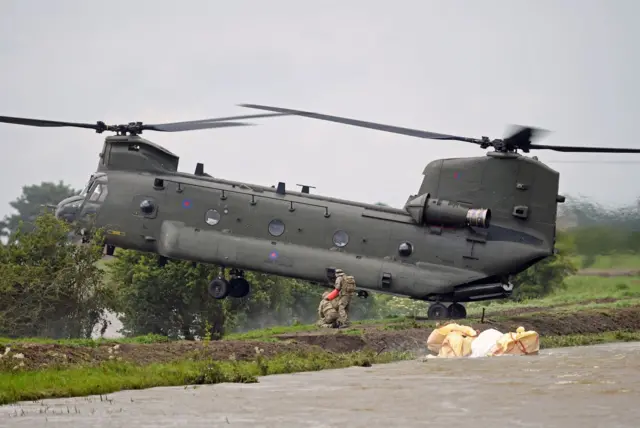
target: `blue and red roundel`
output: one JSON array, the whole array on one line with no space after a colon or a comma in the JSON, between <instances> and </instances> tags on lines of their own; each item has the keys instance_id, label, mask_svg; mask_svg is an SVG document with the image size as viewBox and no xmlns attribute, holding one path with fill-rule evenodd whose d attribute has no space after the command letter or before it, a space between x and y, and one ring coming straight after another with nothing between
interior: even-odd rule
<instances>
[{"instance_id":1,"label":"blue and red roundel","mask_svg":"<svg viewBox=\"0 0 640 428\"><path fill-rule=\"evenodd\" d=\"M190 208L191 206L191 201L189 199L185 199L184 201L183 199L182 206L184 208Z\"/></svg>"}]
</instances>

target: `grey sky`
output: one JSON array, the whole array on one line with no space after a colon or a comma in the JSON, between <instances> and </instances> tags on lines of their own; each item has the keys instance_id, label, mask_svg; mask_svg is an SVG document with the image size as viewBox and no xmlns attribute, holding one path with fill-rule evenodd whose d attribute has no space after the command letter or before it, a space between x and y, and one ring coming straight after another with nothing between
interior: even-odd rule
<instances>
[{"instance_id":1,"label":"grey sky","mask_svg":"<svg viewBox=\"0 0 640 428\"><path fill-rule=\"evenodd\" d=\"M83 1L3 0L0 4L0 114L85 122L176 121L256 112L235 106L238 102L277 105L459 135L501 137L511 123L538 126L553 131L540 144L640 147L636 137L640 95L640 55L638 50L640 2L632 0L444 1L300 0L215 0ZM399 207L419 186L424 165L438 157L481 156L484 151L466 143L429 141L295 117L257 120L259 126L172 134L150 133L144 135L181 156L180 170L192 171L199 160L213 176L270 185L282 181L315 185L318 193L370 202L384 201ZM18 197L22 185L61 179L80 188L96 166L103 136L81 129L42 129L0 124L0 140L4 146L0 174L0 215L9 212L8 202ZM627 203L635 200L640 173L636 166L608 164L595 170L592 164L550 164L562 173L561 191L571 194L585 194L605 203ZM543 151L536 153L542 160L640 159L640 155L572 155Z\"/></svg>"}]
</instances>

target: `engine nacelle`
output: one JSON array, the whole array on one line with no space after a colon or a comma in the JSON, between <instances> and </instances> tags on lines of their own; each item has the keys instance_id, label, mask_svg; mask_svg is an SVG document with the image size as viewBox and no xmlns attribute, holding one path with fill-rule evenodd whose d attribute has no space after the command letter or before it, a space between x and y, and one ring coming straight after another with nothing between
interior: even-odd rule
<instances>
[{"instance_id":1,"label":"engine nacelle","mask_svg":"<svg viewBox=\"0 0 640 428\"><path fill-rule=\"evenodd\" d=\"M430 198L430 194L427 193L409 200L406 204L404 208L411 216L416 223L422 225L447 226L463 227L468 226L486 228L490 227L491 215L491 209L470 209L459 204L448 201Z\"/></svg>"}]
</instances>

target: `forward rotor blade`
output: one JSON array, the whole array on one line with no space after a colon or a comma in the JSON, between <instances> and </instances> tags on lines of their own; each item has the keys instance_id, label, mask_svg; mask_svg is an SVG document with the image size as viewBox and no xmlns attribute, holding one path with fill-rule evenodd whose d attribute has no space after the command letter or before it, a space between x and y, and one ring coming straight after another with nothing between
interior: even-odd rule
<instances>
[{"instance_id":1,"label":"forward rotor blade","mask_svg":"<svg viewBox=\"0 0 640 428\"><path fill-rule=\"evenodd\" d=\"M36 119L25 118L4 116L0 116L0 123L5 123L39 127L74 127L90 129L98 129L98 125L94 123L94 124L85 123L69 122L56 121Z\"/></svg>"},{"instance_id":2,"label":"forward rotor blade","mask_svg":"<svg viewBox=\"0 0 640 428\"><path fill-rule=\"evenodd\" d=\"M142 130L150 130L164 132L177 132L195 130L230 127L247 126L254 126L253 124L241 122L218 122L197 121L193 122L184 122L150 125L143 125Z\"/></svg>"},{"instance_id":3,"label":"forward rotor blade","mask_svg":"<svg viewBox=\"0 0 640 428\"><path fill-rule=\"evenodd\" d=\"M640 153L640 149L624 148L596 147L585 147L563 146L554 146L531 144L528 149L545 150L552 150L562 152L587 153Z\"/></svg>"},{"instance_id":4,"label":"forward rotor blade","mask_svg":"<svg viewBox=\"0 0 640 428\"><path fill-rule=\"evenodd\" d=\"M240 115L236 116L206 119L201 120L167 123L161 124L141 125L141 130L151 130L165 132L174 132L194 130L231 127L240 126L253 126L253 124L240 122L230 122L234 120L281 116L286 116L286 114L276 113L270 113L268 114ZM5 123L41 127L71 127L91 129L101 132L105 130L113 130L119 126L108 126L101 122L93 124L85 123L57 121L27 118L4 116L0 116L0 123ZM128 126L124 124L124 129Z\"/></svg>"},{"instance_id":5,"label":"forward rotor blade","mask_svg":"<svg viewBox=\"0 0 640 428\"><path fill-rule=\"evenodd\" d=\"M476 139L445 134L431 132L408 128L394 126L376 123L341 117L322 114L312 112L251 104L239 104L239 106L256 109L276 112L291 115L295 115L350 125L393 133L421 138L439 140L455 140L477 144L481 144L481 141Z\"/></svg>"},{"instance_id":6,"label":"forward rotor blade","mask_svg":"<svg viewBox=\"0 0 640 428\"><path fill-rule=\"evenodd\" d=\"M190 121L173 122L169 123L157 124L144 125L144 129L153 130L160 130L159 128L165 129L168 127L172 129L179 127L186 127L190 128L193 124L210 123L247 119L254 119L268 117L287 116L287 114L277 113L263 113L265 114L243 115L206 119ZM196 129L202 129L201 127Z\"/></svg>"},{"instance_id":7,"label":"forward rotor blade","mask_svg":"<svg viewBox=\"0 0 640 428\"><path fill-rule=\"evenodd\" d=\"M192 121L195 122L208 122L227 121L236 120L253 119L269 117L290 116L290 114L282 113L264 113L262 114L246 115L242 115L226 117L210 119L206 119L198 121Z\"/></svg>"}]
</instances>

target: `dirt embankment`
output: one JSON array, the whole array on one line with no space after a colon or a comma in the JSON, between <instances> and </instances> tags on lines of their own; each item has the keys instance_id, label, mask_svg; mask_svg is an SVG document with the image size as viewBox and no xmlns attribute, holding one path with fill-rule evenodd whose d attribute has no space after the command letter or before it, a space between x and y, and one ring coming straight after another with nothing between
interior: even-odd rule
<instances>
[{"instance_id":1,"label":"dirt embankment","mask_svg":"<svg viewBox=\"0 0 640 428\"><path fill-rule=\"evenodd\" d=\"M128 361L143 364L168 362L178 360L212 358L218 360L242 360L253 359L256 355L256 347L260 348L266 357L288 352L323 350L341 353L369 349L379 352L388 351L408 351L425 352L427 339L432 330L423 322L407 323L402 324L384 324L360 326L344 330L319 330L274 336L275 341L236 341L228 340L214 341L207 344L200 342L181 342L146 344L134 344L122 343L87 347L51 344L17 344L11 347L11 352L0 359L0 368L8 369L22 363L27 369L62 364L66 365L91 364L112 360ZM507 315L503 313L493 319L488 315L484 323L470 321L466 323L481 331L490 328L506 331L514 331L519 325L538 331L542 336L598 333L620 330L640 330L640 307L573 312L537 313L525 312Z\"/></svg>"}]
</instances>

